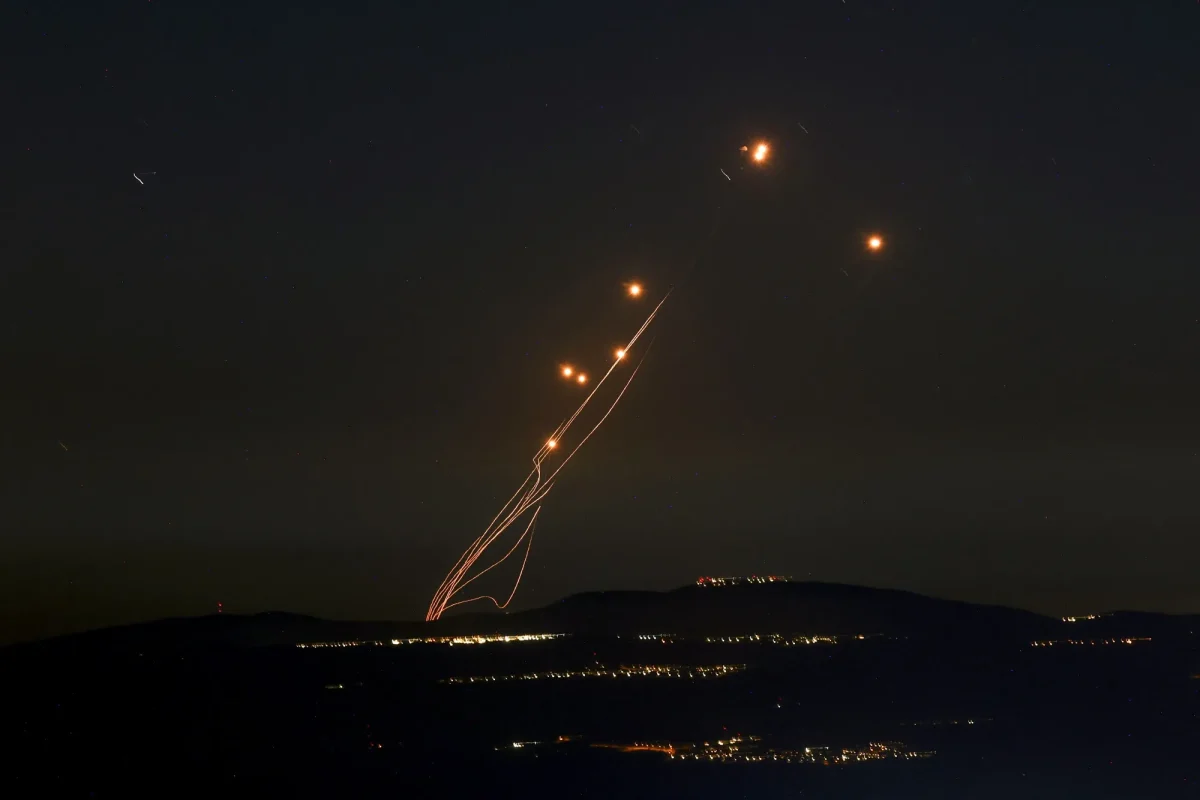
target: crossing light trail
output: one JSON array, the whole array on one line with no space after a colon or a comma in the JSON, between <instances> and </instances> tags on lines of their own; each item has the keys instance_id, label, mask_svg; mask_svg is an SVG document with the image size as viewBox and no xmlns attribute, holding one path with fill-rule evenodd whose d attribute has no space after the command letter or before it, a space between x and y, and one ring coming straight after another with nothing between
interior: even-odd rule
<instances>
[{"instance_id":1,"label":"crossing light trail","mask_svg":"<svg viewBox=\"0 0 1200 800\"><path fill-rule=\"evenodd\" d=\"M570 447L568 443L573 426L618 367L623 365L672 293L673 288L666 292L625 346L615 350L612 363L571 415L549 434L532 458L532 467L525 479L484 530L463 552L447 574L430 601L426 616L426 621L437 621L448 609L487 599L500 609L507 607L515 595L528 562L537 521L544 503L561 472L610 416L634 380L650 348L643 353L614 398L594 425ZM520 569L511 590L503 601L490 594L480 594L458 599L463 590L504 563L524 545ZM476 567L490 547L522 520L527 520L520 535L503 556L482 568ZM770 145L764 141L738 148L755 167L766 167L771 150ZM588 376L570 364L560 364L558 368L562 378L584 386L589 382ZM642 297L646 289L640 282L625 283L626 294L633 299ZM683 277L692 272L700 261L698 255ZM719 226L719 219L705 239L710 241ZM721 168L722 175L731 183L733 179Z\"/></svg>"},{"instance_id":2,"label":"crossing light trail","mask_svg":"<svg viewBox=\"0 0 1200 800\"><path fill-rule=\"evenodd\" d=\"M669 289L623 348L618 349L611 365L572 414L553 431L533 457L531 471L485 529L467 548L455 563L435 593L427 610L426 621L436 621L450 608L481 600L489 600L498 608L505 609L515 595L528 561L537 519L544 501L552 489L558 476L584 445L599 429L615 409L633 381L649 349L643 355L599 419L560 460L553 464L546 463L560 448L577 420L645 333L671 294ZM483 594L462 599L456 599L465 588L509 559L523 544L525 548L521 566L511 591L503 602L494 596ZM493 563L476 571L476 565L495 542L522 519L528 519L521 534L507 552ZM628 287L630 295L637 296L643 291L639 283ZM570 377L575 370L565 365L561 370L564 377ZM576 379L581 384L587 380L585 375L578 375Z\"/></svg>"}]
</instances>

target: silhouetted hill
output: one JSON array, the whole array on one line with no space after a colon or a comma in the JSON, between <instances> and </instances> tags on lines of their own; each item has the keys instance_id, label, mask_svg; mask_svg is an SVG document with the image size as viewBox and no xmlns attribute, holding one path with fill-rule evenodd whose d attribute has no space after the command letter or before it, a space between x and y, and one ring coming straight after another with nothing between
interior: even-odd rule
<instances>
[{"instance_id":1,"label":"silhouetted hill","mask_svg":"<svg viewBox=\"0 0 1200 800\"><path fill-rule=\"evenodd\" d=\"M274 612L251 615L228 614L169 619L99 630L5 648L6 655L53 650L57 656L81 656L95 652L285 645L308 642L364 640L485 633L555 632L589 636L671 633L697 636L766 633L837 635L871 634L964 641L1022 642L1045 638L1184 635L1200 627L1200 617L1122 611L1072 623L1022 610L939 599L904 591L815 582L778 583L713 587L691 585L664 592L637 591L591 592L569 596L546 607L515 613L470 613L453 616L436 623L331 621L297 614Z\"/></svg>"},{"instance_id":2,"label":"silhouetted hill","mask_svg":"<svg viewBox=\"0 0 1200 800\"><path fill-rule=\"evenodd\" d=\"M908 592L814 582L780 582L719 587L686 586L669 592L601 592L573 595L549 606L508 616L498 627L507 631L561 630L579 634L606 635L665 632L692 635L727 635L753 633L788 633L834 635L877 634L901 636L1037 638L1057 630L1062 622L1026 611L936 599Z\"/></svg>"}]
</instances>

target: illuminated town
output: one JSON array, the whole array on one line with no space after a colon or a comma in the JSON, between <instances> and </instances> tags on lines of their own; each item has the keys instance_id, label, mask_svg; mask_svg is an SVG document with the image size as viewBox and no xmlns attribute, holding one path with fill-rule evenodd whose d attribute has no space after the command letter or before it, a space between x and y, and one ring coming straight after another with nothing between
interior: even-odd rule
<instances>
[{"instance_id":1,"label":"illuminated town","mask_svg":"<svg viewBox=\"0 0 1200 800\"><path fill-rule=\"evenodd\" d=\"M1066 616L1061 618L1063 622L1073 623L1096 620L1104 617L1111 616L1111 614L1088 614L1090 615Z\"/></svg>"},{"instance_id":2,"label":"illuminated town","mask_svg":"<svg viewBox=\"0 0 1200 800\"><path fill-rule=\"evenodd\" d=\"M713 637L705 637L704 642L709 643L734 644L748 644L763 643L780 646L797 646L831 644L835 644L840 640L854 639L861 640L867 638L863 635L842 637L832 636L812 636L773 634L750 634L748 635Z\"/></svg>"},{"instance_id":3,"label":"illuminated town","mask_svg":"<svg viewBox=\"0 0 1200 800\"><path fill-rule=\"evenodd\" d=\"M688 641L701 641L705 643L736 644L764 644L782 646L827 645L848 640L866 640L867 635L838 636L826 635L792 635L773 633L771 634L748 634L729 636L688 637L675 634L643 634L636 637L641 641L648 641L669 644Z\"/></svg>"},{"instance_id":4,"label":"illuminated town","mask_svg":"<svg viewBox=\"0 0 1200 800\"><path fill-rule=\"evenodd\" d=\"M746 664L723 664L706 666L660 665L634 665L611 667L597 666L580 670L561 670L505 675L453 677L439 681L446 684L464 684L521 681L556 680L591 678L651 678L702 679L721 678L743 671Z\"/></svg>"},{"instance_id":5,"label":"illuminated town","mask_svg":"<svg viewBox=\"0 0 1200 800\"><path fill-rule=\"evenodd\" d=\"M715 742L683 743L646 741L625 743L591 743L590 748L630 753L660 753L672 760L729 763L756 763L775 762L832 766L897 759L921 759L933 757L937 752L909 750L903 743L892 741L870 743L863 747L837 748L818 746L792 749L766 747L759 736L735 735ZM519 750L544 744L541 742L514 742L502 749ZM577 737L560 737L553 744L574 741Z\"/></svg>"},{"instance_id":6,"label":"illuminated town","mask_svg":"<svg viewBox=\"0 0 1200 800\"><path fill-rule=\"evenodd\" d=\"M669 754L671 759L710 761L726 763L745 762L776 762L814 764L830 766L894 759L920 759L933 757L936 751L910 751L900 742L874 742L859 748L806 747L799 749L784 749L762 748L760 736L735 736L727 740L675 748L674 752Z\"/></svg>"},{"instance_id":7,"label":"illuminated town","mask_svg":"<svg viewBox=\"0 0 1200 800\"><path fill-rule=\"evenodd\" d=\"M725 587L750 584L786 583L792 582L792 578L788 576L751 576L717 577L703 576L696 579L696 585L706 587Z\"/></svg>"},{"instance_id":8,"label":"illuminated town","mask_svg":"<svg viewBox=\"0 0 1200 800\"><path fill-rule=\"evenodd\" d=\"M1139 643L1144 643L1152 641L1151 637L1125 637L1121 638L1089 639L1069 639L1034 641L1030 644L1035 647L1068 646L1127 645L1133 645Z\"/></svg>"},{"instance_id":9,"label":"illuminated town","mask_svg":"<svg viewBox=\"0 0 1200 800\"><path fill-rule=\"evenodd\" d=\"M412 638L383 640L353 640L333 642L302 643L295 646L304 649L321 648L337 648L373 646L436 645L450 646L539 642L565 638L568 634L533 634L505 635L496 634L492 635L454 636Z\"/></svg>"}]
</instances>

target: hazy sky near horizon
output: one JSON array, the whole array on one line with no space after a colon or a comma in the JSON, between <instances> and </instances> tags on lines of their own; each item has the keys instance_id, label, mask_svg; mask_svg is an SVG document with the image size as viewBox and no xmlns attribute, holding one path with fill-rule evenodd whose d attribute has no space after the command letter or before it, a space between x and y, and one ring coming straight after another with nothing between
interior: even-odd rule
<instances>
[{"instance_id":1,"label":"hazy sky near horizon","mask_svg":"<svg viewBox=\"0 0 1200 800\"><path fill-rule=\"evenodd\" d=\"M1200 116L1189 81L1200 69L1200 5L841 2L754 4L545 4L504 11L490 3L416 10L370 3L267 3L239 11L158 4L22 4L0 38L21 68L2 77L8 102L0 250L0 642L167 615L275 609L351 618L418 618L447 568L523 478L531 454L580 397L555 371L565 361L597 373L671 283L678 286L654 327L654 348L621 406L565 474L546 505L516 607L541 604L576 590L673 587L703 574L771 573L905 589L1056 613L1118 608L1200 612L1195 531L1200 520L1200 283L1195 232ZM771 160L755 169L737 148L765 139ZM629 280L646 285L642 303L622 295ZM878 254L863 247L874 232L886 241Z\"/></svg>"}]
</instances>

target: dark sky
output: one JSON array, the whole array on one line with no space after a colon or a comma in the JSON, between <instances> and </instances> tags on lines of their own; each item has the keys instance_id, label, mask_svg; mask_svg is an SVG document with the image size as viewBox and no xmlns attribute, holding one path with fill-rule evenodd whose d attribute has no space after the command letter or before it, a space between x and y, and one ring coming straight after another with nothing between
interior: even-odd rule
<instances>
[{"instance_id":1,"label":"dark sky","mask_svg":"<svg viewBox=\"0 0 1200 800\"><path fill-rule=\"evenodd\" d=\"M902 2L420 4L381 2L216 4L17 2L4 15L0 147L0 641L167 615L279 609L350 618L417 618L452 561L524 476L529 456L580 396L554 374L564 359L597 370L648 310L622 296L623 281L644 280L649 300L680 283L655 327L657 341L629 395L550 496L516 607L596 588L669 588L704 574L773 573L900 588L1056 612L1122 607L1200 612L1200 402L1198 6L1195 2L1022 3ZM774 147L766 169L748 169L736 148L763 137ZM882 254L866 254L862 239L876 230L888 239Z\"/></svg>"}]
</instances>

